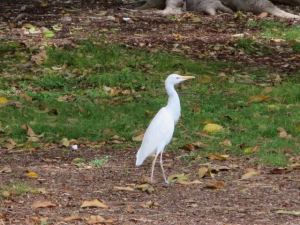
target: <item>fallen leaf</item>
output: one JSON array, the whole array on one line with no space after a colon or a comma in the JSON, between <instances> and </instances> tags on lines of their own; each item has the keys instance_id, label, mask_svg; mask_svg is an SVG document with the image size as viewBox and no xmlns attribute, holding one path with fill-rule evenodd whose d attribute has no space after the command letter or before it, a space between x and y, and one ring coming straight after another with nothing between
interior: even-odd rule
<instances>
[{"instance_id":1,"label":"fallen leaf","mask_svg":"<svg viewBox=\"0 0 300 225\"><path fill-rule=\"evenodd\" d=\"M202 142L195 142L191 144L194 145L194 146L199 148L208 146L208 145Z\"/></svg>"},{"instance_id":2,"label":"fallen leaf","mask_svg":"<svg viewBox=\"0 0 300 225\"><path fill-rule=\"evenodd\" d=\"M134 213L133 207L131 205L127 205L126 208L126 212L129 213Z\"/></svg>"},{"instance_id":3,"label":"fallen leaf","mask_svg":"<svg viewBox=\"0 0 300 225\"><path fill-rule=\"evenodd\" d=\"M288 139L288 140L292 139L292 136L287 133L282 127L278 127L277 130L279 131L278 136L278 137Z\"/></svg>"},{"instance_id":4,"label":"fallen leaf","mask_svg":"<svg viewBox=\"0 0 300 225\"><path fill-rule=\"evenodd\" d=\"M74 164L76 164L81 163L86 161L86 159L82 158L74 158L71 163Z\"/></svg>"},{"instance_id":5,"label":"fallen leaf","mask_svg":"<svg viewBox=\"0 0 300 225\"><path fill-rule=\"evenodd\" d=\"M60 141L60 145L67 147L70 145L68 144L70 144L68 139L66 138L62 138Z\"/></svg>"},{"instance_id":6,"label":"fallen leaf","mask_svg":"<svg viewBox=\"0 0 300 225\"><path fill-rule=\"evenodd\" d=\"M36 202L32 203L31 208L47 208L54 207L57 205L49 201L45 201L43 202Z\"/></svg>"},{"instance_id":7,"label":"fallen leaf","mask_svg":"<svg viewBox=\"0 0 300 225\"><path fill-rule=\"evenodd\" d=\"M267 17L268 13L266 12L262 12L259 16L260 18L264 18Z\"/></svg>"},{"instance_id":8,"label":"fallen leaf","mask_svg":"<svg viewBox=\"0 0 300 225\"><path fill-rule=\"evenodd\" d=\"M261 95L257 95L255 96L250 96L248 101L249 103L256 102L261 102L270 100L270 96Z\"/></svg>"},{"instance_id":9,"label":"fallen leaf","mask_svg":"<svg viewBox=\"0 0 300 225\"><path fill-rule=\"evenodd\" d=\"M4 104L8 102L7 98L4 97L0 97L0 104Z\"/></svg>"},{"instance_id":10,"label":"fallen leaf","mask_svg":"<svg viewBox=\"0 0 300 225\"><path fill-rule=\"evenodd\" d=\"M44 194L48 194L49 192L44 188L38 188L36 189L38 193Z\"/></svg>"},{"instance_id":11,"label":"fallen leaf","mask_svg":"<svg viewBox=\"0 0 300 225\"><path fill-rule=\"evenodd\" d=\"M144 204L150 207L150 208L155 207L161 206L158 204L158 203L151 200L149 201Z\"/></svg>"},{"instance_id":12,"label":"fallen leaf","mask_svg":"<svg viewBox=\"0 0 300 225\"><path fill-rule=\"evenodd\" d=\"M133 141L135 141L139 142L143 140L144 134L140 134L142 135L139 135L135 137L132 138Z\"/></svg>"},{"instance_id":13,"label":"fallen leaf","mask_svg":"<svg viewBox=\"0 0 300 225\"><path fill-rule=\"evenodd\" d=\"M114 189L114 191L134 191L134 189L130 187L121 187L115 186Z\"/></svg>"},{"instance_id":14,"label":"fallen leaf","mask_svg":"<svg viewBox=\"0 0 300 225\"><path fill-rule=\"evenodd\" d=\"M275 213L279 214L283 214L296 215L300 215L300 211L289 211L283 210L279 210Z\"/></svg>"},{"instance_id":15,"label":"fallen leaf","mask_svg":"<svg viewBox=\"0 0 300 225\"><path fill-rule=\"evenodd\" d=\"M219 143L220 145L231 146L232 146L232 144L230 140L227 139L225 140L224 141Z\"/></svg>"},{"instance_id":16,"label":"fallen leaf","mask_svg":"<svg viewBox=\"0 0 300 225\"><path fill-rule=\"evenodd\" d=\"M213 160L217 160L224 161L228 159L229 157L229 155L220 155L216 153L210 153L208 157L209 159Z\"/></svg>"},{"instance_id":17,"label":"fallen leaf","mask_svg":"<svg viewBox=\"0 0 300 225\"><path fill-rule=\"evenodd\" d=\"M220 181L213 181L206 183L204 186L204 188L215 189L221 189L226 188L226 184L224 182Z\"/></svg>"},{"instance_id":18,"label":"fallen leaf","mask_svg":"<svg viewBox=\"0 0 300 225\"><path fill-rule=\"evenodd\" d=\"M155 189L151 186L148 184L141 184L143 185L138 185L134 187L134 190L140 190L144 191L148 193L151 193L155 191Z\"/></svg>"},{"instance_id":19,"label":"fallen leaf","mask_svg":"<svg viewBox=\"0 0 300 225\"><path fill-rule=\"evenodd\" d=\"M223 127L217 124L214 124L210 123L206 125L205 126L203 129L203 131L210 133L219 132L223 129Z\"/></svg>"},{"instance_id":20,"label":"fallen leaf","mask_svg":"<svg viewBox=\"0 0 300 225\"><path fill-rule=\"evenodd\" d=\"M5 165L1 170L0 168L0 173L8 173L12 172L12 170L10 166L11 165Z\"/></svg>"},{"instance_id":21,"label":"fallen leaf","mask_svg":"<svg viewBox=\"0 0 300 225\"><path fill-rule=\"evenodd\" d=\"M189 181L181 180L176 182L179 184L186 185L196 184L200 184L201 182L199 180Z\"/></svg>"},{"instance_id":22,"label":"fallen leaf","mask_svg":"<svg viewBox=\"0 0 300 225\"><path fill-rule=\"evenodd\" d=\"M26 130L28 136L33 137L37 136L36 135L32 129L28 124L23 124L22 127L25 131Z\"/></svg>"},{"instance_id":23,"label":"fallen leaf","mask_svg":"<svg viewBox=\"0 0 300 225\"><path fill-rule=\"evenodd\" d=\"M259 151L260 149L260 147L258 146L253 147L245 148L244 153L254 153Z\"/></svg>"},{"instance_id":24,"label":"fallen leaf","mask_svg":"<svg viewBox=\"0 0 300 225\"><path fill-rule=\"evenodd\" d=\"M69 217L64 218L63 221L66 222L71 222L75 220L82 220L82 219L78 214L74 214Z\"/></svg>"},{"instance_id":25,"label":"fallen leaf","mask_svg":"<svg viewBox=\"0 0 300 225\"><path fill-rule=\"evenodd\" d=\"M195 149L194 145L192 144L185 144L182 148L190 151L194 151Z\"/></svg>"},{"instance_id":26,"label":"fallen leaf","mask_svg":"<svg viewBox=\"0 0 300 225\"><path fill-rule=\"evenodd\" d=\"M10 149L14 149L12 148L16 147L17 144L16 143L14 140L9 138L10 139L6 139L4 145L2 146L10 150Z\"/></svg>"},{"instance_id":27,"label":"fallen leaf","mask_svg":"<svg viewBox=\"0 0 300 225\"><path fill-rule=\"evenodd\" d=\"M199 132L195 134L198 135L196 136L212 139L210 140L215 139L215 137L208 135L205 133L204 133Z\"/></svg>"},{"instance_id":28,"label":"fallen leaf","mask_svg":"<svg viewBox=\"0 0 300 225\"><path fill-rule=\"evenodd\" d=\"M94 216L96 215L91 215L91 217L85 222L88 224L96 224L105 222L105 219L101 216L98 215Z\"/></svg>"},{"instance_id":29,"label":"fallen leaf","mask_svg":"<svg viewBox=\"0 0 300 225\"><path fill-rule=\"evenodd\" d=\"M184 173L182 174L177 174L171 175L166 179L170 182L173 183L181 181L188 181L189 179L189 175L185 175Z\"/></svg>"},{"instance_id":30,"label":"fallen leaf","mask_svg":"<svg viewBox=\"0 0 300 225\"><path fill-rule=\"evenodd\" d=\"M258 174L258 172L256 171L251 171L247 173L242 176L242 179L248 179L254 176L257 176Z\"/></svg>"},{"instance_id":31,"label":"fallen leaf","mask_svg":"<svg viewBox=\"0 0 300 225\"><path fill-rule=\"evenodd\" d=\"M270 170L269 173L272 174L283 174L292 172L294 170L291 168L274 168Z\"/></svg>"},{"instance_id":32,"label":"fallen leaf","mask_svg":"<svg viewBox=\"0 0 300 225\"><path fill-rule=\"evenodd\" d=\"M45 49L44 49L37 54L32 56L31 59L33 61L38 65L41 65L44 60L47 59L47 54Z\"/></svg>"},{"instance_id":33,"label":"fallen leaf","mask_svg":"<svg viewBox=\"0 0 300 225\"><path fill-rule=\"evenodd\" d=\"M212 80L210 76L207 75L203 75L203 76L199 78L199 82L202 83L211 83Z\"/></svg>"},{"instance_id":34,"label":"fallen leaf","mask_svg":"<svg viewBox=\"0 0 300 225\"><path fill-rule=\"evenodd\" d=\"M26 174L27 177L32 178L38 178L39 177L37 173L33 172L30 172Z\"/></svg>"},{"instance_id":35,"label":"fallen leaf","mask_svg":"<svg viewBox=\"0 0 300 225\"><path fill-rule=\"evenodd\" d=\"M273 88L271 87L266 87L264 90L265 93L268 93L272 92Z\"/></svg>"},{"instance_id":36,"label":"fallen leaf","mask_svg":"<svg viewBox=\"0 0 300 225\"><path fill-rule=\"evenodd\" d=\"M109 207L96 199L95 199L91 201L84 201L81 206L81 208L92 207L107 208Z\"/></svg>"},{"instance_id":37,"label":"fallen leaf","mask_svg":"<svg viewBox=\"0 0 300 225\"><path fill-rule=\"evenodd\" d=\"M2 191L1 193L3 197L8 198L10 198L12 195L13 194L8 191Z\"/></svg>"},{"instance_id":38,"label":"fallen leaf","mask_svg":"<svg viewBox=\"0 0 300 225\"><path fill-rule=\"evenodd\" d=\"M50 31L51 30L46 30L44 33L44 37L47 38L51 38L55 36L54 32Z\"/></svg>"},{"instance_id":39,"label":"fallen leaf","mask_svg":"<svg viewBox=\"0 0 300 225\"><path fill-rule=\"evenodd\" d=\"M198 173L199 177L199 178L203 178L206 174L208 172L208 168L203 167L201 168L200 168Z\"/></svg>"},{"instance_id":40,"label":"fallen leaf","mask_svg":"<svg viewBox=\"0 0 300 225\"><path fill-rule=\"evenodd\" d=\"M267 106L268 110L273 111L281 109L277 106L275 105L274 105L269 105Z\"/></svg>"}]
</instances>

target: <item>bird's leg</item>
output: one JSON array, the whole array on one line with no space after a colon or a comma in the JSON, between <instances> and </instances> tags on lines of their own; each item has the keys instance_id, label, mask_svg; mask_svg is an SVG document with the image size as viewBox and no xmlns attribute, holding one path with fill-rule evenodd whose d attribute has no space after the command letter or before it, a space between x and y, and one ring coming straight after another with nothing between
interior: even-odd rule
<instances>
[{"instance_id":1,"label":"bird's leg","mask_svg":"<svg viewBox=\"0 0 300 225\"><path fill-rule=\"evenodd\" d=\"M155 163L159 154L158 152L155 156L155 157L152 163L152 169L151 173L150 184L154 183L153 182L153 177L154 171Z\"/></svg>"},{"instance_id":2,"label":"bird's leg","mask_svg":"<svg viewBox=\"0 0 300 225\"><path fill-rule=\"evenodd\" d=\"M166 184L169 184L171 182L167 181L165 173L163 166L162 156L163 152L162 150L160 158L160 164L162 171L164 179Z\"/></svg>"}]
</instances>

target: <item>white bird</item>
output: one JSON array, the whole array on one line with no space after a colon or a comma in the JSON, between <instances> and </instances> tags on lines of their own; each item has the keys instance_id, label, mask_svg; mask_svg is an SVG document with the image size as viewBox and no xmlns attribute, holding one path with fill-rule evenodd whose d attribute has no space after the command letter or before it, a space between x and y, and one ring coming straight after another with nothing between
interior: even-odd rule
<instances>
[{"instance_id":1,"label":"white bird","mask_svg":"<svg viewBox=\"0 0 300 225\"><path fill-rule=\"evenodd\" d=\"M150 183L152 183L155 163L160 152L161 153L160 160L160 164L165 182L169 183L166 178L163 166L162 157L163 151L166 145L168 145L172 138L174 130L175 124L178 122L181 112L180 102L179 97L174 87L174 85L178 84L186 80L196 78L192 76L183 76L176 74L172 74L167 77L165 82L165 86L168 96L169 96L168 103L166 106L160 109L151 122L145 133L141 146L137 153L136 165L140 166L147 157L155 153L156 153L154 160L152 164L152 169L151 174Z\"/></svg>"}]
</instances>

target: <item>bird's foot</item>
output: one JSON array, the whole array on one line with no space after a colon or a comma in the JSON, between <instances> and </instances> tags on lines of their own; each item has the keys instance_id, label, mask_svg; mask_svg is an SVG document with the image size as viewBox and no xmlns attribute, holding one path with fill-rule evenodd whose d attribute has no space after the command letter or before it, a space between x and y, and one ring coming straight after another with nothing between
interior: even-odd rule
<instances>
[{"instance_id":1,"label":"bird's foot","mask_svg":"<svg viewBox=\"0 0 300 225\"><path fill-rule=\"evenodd\" d=\"M169 186L175 185L174 184L174 183L169 181L165 180L165 184Z\"/></svg>"}]
</instances>

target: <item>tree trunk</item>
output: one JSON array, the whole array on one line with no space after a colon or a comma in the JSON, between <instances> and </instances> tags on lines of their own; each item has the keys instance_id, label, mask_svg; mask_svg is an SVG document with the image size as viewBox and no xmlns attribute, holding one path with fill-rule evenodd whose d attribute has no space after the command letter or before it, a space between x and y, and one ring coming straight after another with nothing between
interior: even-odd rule
<instances>
[{"instance_id":1,"label":"tree trunk","mask_svg":"<svg viewBox=\"0 0 300 225\"><path fill-rule=\"evenodd\" d=\"M288 18L300 18L299 16L284 11L275 6L271 1L267 0L152 0L148 0L145 5L141 7L142 9L153 8L166 8L160 13L167 14L178 14L182 13L182 8L184 4L184 1L186 2L186 11L197 11L206 13L210 15L215 15L217 10L220 10L224 12L231 13L237 10L247 11L251 12L258 13L266 12L279 17ZM294 5L300 5L300 0L271 0L274 2L287 4Z\"/></svg>"}]
</instances>

